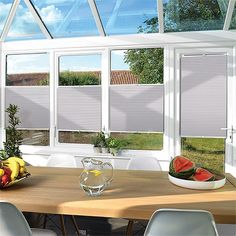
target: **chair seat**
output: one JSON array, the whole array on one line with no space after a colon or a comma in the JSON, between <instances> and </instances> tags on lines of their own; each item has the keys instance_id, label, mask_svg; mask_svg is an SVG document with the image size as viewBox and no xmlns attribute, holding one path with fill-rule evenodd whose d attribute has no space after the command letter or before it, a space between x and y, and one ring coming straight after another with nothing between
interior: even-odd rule
<instances>
[{"instance_id":1,"label":"chair seat","mask_svg":"<svg viewBox=\"0 0 236 236\"><path fill-rule=\"evenodd\" d=\"M217 230L215 224L214 219L211 213L203 210L195 210L173 209L160 209L155 212L152 216L145 231L144 236L201 236L199 235L206 236L204 235L211 236L218 236Z\"/></svg>"},{"instance_id":2,"label":"chair seat","mask_svg":"<svg viewBox=\"0 0 236 236\"><path fill-rule=\"evenodd\" d=\"M50 230L46 229L32 228L31 227L32 235L33 236L56 236L58 235L54 232Z\"/></svg>"}]
</instances>

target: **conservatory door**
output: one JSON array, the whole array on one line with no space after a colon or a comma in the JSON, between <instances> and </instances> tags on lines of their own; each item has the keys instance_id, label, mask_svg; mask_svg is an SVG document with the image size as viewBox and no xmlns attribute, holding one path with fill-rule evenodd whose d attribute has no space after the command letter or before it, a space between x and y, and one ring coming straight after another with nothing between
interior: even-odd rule
<instances>
[{"instance_id":1,"label":"conservatory door","mask_svg":"<svg viewBox=\"0 0 236 236\"><path fill-rule=\"evenodd\" d=\"M233 165L233 108L232 104L233 86L231 86L232 81L232 50L228 49L209 49L179 50L177 54L177 66L178 64L176 93L177 99L177 116L179 121L176 128L178 138L176 145L178 154L180 153L195 162L197 165L205 167L224 174L226 164Z\"/></svg>"}]
</instances>

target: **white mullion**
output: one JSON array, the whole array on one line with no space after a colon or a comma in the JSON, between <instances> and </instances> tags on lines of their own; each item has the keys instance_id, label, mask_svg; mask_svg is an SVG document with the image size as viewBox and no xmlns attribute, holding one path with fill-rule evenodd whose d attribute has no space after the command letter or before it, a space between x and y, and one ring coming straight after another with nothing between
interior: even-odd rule
<instances>
[{"instance_id":1,"label":"white mullion","mask_svg":"<svg viewBox=\"0 0 236 236\"><path fill-rule=\"evenodd\" d=\"M36 22L40 28L42 32L45 36L46 38L51 39L52 39L52 37L42 20L38 14L34 7L30 1L31 0L24 0L24 1L27 6L29 10L33 16Z\"/></svg>"},{"instance_id":2,"label":"white mullion","mask_svg":"<svg viewBox=\"0 0 236 236\"><path fill-rule=\"evenodd\" d=\"M104 36L106 35L104 30L103 25L101 21L100 15L98 11L97 7L94 1L95 0L88 0L89 5L93 15L96 25L100 34L100 36Z\"/></svg>"},{"instance_id":3,"label":"white mullion","mask_svg":"<svg viewBox=\"0 0 236 236\"><path fill-rule=\"evenodd\" d=\"M111 61L110 54L110 50L106 48L102 55L102 96L102 130L107 134L109 134L109 94L110 76L110 59Z\"/></svg>"},{"instance_id":4,"label":"white mullion","mask_svg":"<svg viewBox=\"0 0 236 236\"><path fill-rule=\"evenodd\" d=\"M50 140L50 147L54 147L55 145L55 135L56 137L55 131L56 133L55 124L55 109L56 105L55 100L55 65L56 61L55 58L55 54L53 50L51 51L50 52L50 75L49 79L50 95L50 130L49 134Z\"/></svg>"},{"instance_id":5,"label":"white mullion","mask_svg":"<svg viewBox=\"0 0 236 236\"><path fill-rule=\"evenodd\" d=\"M3 147L3 143L6 139L5 126L5 90L6 72L6 55L5 53L1 53L1 84L0 82L1 88L1 105L0 109L1 113L1 141L0 145L2 149Z\"/></svg>"},{"instance_id":6,"label":"white mullion","mask_svg":"<svg viewBox=\"0 0 236 236\"><path fill-rule=\"evenodd\" d=\"M53 129L54 139L54 144L56 147L59 143L59 137L58 120L58 97L59 79L59 72L60 64L59 66L60 61L59 60L61 55L57 53L55 54L54 65L54 85L53 90L54 96L54 115L54 125Z\"/></svg>"},{"instance_id":7,"label":"white mullion","mask_svg":"<svg viewBox=\"0 0 236 236\"><path fill-rule=\"evenodd\" d=\"M4 26L0 40L0 41L4 41L9 31L14 18L16 13L16 11L19 5L20 1L21 0L15 0L13 3L8 16L6 22Z\"/></svg>"},{"instance_id":8,"label":"white mullion","mask_svg":"<svg viewBox=\"0 0 236 236\"><path fill-rule=\"evenodd\" d=\"M224 24L223 29L224 30L229 30L230 24L231 24L231 20L233 15L234 8L236 1L236 0L229 0L228 7L226 15Z\"/></svg>"},{"instance_id":9,"label":"white mullion","mask_svg":"<svg viewBox=\"0 0 236 236\"><path fill-rule=\"evenodd\" d=\"M164 24L163 9L163 1L161 0L157 0L157 7L158 17L159 33L164 33Z\"/></svg>"}]
</instances>

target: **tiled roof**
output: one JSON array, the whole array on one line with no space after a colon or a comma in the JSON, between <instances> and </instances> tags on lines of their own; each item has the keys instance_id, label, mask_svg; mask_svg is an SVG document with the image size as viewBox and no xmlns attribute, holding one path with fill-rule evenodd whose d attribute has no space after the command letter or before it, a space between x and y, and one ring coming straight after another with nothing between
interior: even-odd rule
<instances>
[{"instance_id":1,"label":"tiled roof","mask_svg":"<svg viewBox=\"0 0 236 236\"><path fill-rule=\"evenodd\" d=\"M35 85L39 85L41 80L46 80L50 77L48 73L26 73L24 74L9 74L7 77L8 85L22 86L27 85L31 85L31 86ZM111 72L111 84L138 84L138 77L128 70L117 70ZM90 73L97 75L99 79L101 76L101 72L99 71L94 71ZM79 73L85 73L83 72L76 72Z\"/></svg>"}]
</instances>

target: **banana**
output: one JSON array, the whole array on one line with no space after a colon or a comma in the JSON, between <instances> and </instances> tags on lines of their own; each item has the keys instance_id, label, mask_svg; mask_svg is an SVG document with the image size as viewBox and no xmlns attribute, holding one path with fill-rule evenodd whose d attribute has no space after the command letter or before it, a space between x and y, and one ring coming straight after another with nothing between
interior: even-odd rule
<instances>
[{"instance_id":1,"label":"banana","mask_svg":"<svg viewBox=\"0 0 236 236\"><path fill-rule=\"evenodd\" d=\"M19 163L20 167L25 167L25 162L22 158L16 157L11 157L6 160L8 161L14 160L17 161Z\"/></svg>"},{"instance_id":2,"label":"banana","mask_svg":"<svg viewBox=\"0 0 236 236\"><path fill-rule=\"evenodd\" d=\"M12 172L11 173L11 180L13 181L18 177L20 169L20 165L19 164L16 160L12 159L11 160L7 159L8 160L3 161L4 165L9 167L10 168Z\"/></svg>"}]
</instances>

